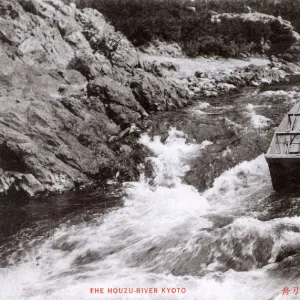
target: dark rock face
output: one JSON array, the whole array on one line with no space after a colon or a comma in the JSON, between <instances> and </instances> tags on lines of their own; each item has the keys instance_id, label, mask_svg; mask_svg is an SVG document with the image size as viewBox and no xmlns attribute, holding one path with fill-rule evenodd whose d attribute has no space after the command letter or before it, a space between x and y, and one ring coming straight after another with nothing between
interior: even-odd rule
<instances>
[{"instance_id":1,"label":"dark rock face","mask_svg":"<svg viewBox=\"0 0 300 300\"><path fill-rule=\"evenodd\" d=\"M129 179L137 176L135 160L142 155L143 150L133 143L138 137L133 129L122 136L122 132L147 115L149 111L179 107L187 103L187 95L178 87L139 68L139 58L136 50L127 39L106 22L101 13L91 9L80 10L63 4L60 0L3 0L0 4L0 173L0 192L8 191L12 189L21 190L31 195L45 191L58 191L72 188L79 185L89 185L98 179L103 180L119 173L119 177Z\"/></svg>"},{"instance_id":2,"label":"dark rock face","mask_svg":"<svg viewBox=\"0 0 300 300\"><path fill-rule=\"evenodd\" d=\"M123 85L106 76L101 76L96 79L88 84L88 96L95 96L106 105L106 111L110 118L124 127L128 126L132 123L136 122L142 117L148 116L146 112L142 107L136 100L130 88Z\"/></svg>"},{"instance_id":3,"label":"dark rock face","mask_svg":"<svg viewBox=\"0 0 300 300\"><path fill-rule=\"evenodd\" d=\"M291 23L279 17L278 18L274 16L256 12L252 13L244 13L240 14L230 13L216 14L212 15L212 22L218 24L233 35L232 37L237 36L241 34L249 40L251 40L250 51L273 54L277 55L281 53L285 53L299 38L299 34L294 29Z\"/></svg>"},{"instance_id":4,"label":"dark rock face","mask_svg":"<svg viewBox=\"0 0 300 300\"><path fill-rule=\"evenodd\" d=\"M154 75L145 72L141 70L138 70L132 80L130 85L132 89L133 93L138 101L139 101L146 111L155 111L168 110L179 107L182 107L187 104L188 94L186 89L175 86L175 84L170 82L167 86L165 79L155 77Z\"/></svg>"}]
</instances>

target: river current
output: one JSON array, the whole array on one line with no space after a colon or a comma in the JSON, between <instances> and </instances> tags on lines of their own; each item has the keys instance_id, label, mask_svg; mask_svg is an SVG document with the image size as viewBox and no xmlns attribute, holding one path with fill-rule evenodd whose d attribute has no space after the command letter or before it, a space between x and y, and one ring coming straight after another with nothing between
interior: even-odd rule
<instances>
[{"instance_id":1,"label":"river current","mask_svg":"<svg viewBox=\"0 0 300 300\"><path fill-rule=\"evenodd\" d=\"M275 128L288 110L299 99L300 91L298 86L287 85L264 91L256 89L245 90L242 94L200 100L182 111L162 113L152 118L158 125L140 136L140 142L152 152L145 163L152 166L152 172L142 172L138 182L126 182L120 187L113 184L106 189L52 197L45 199L5 199L0 204L1 228L0 251L0 299L34 300L143 299L233 300L241 299L252 300L298 299L300 295L300 193L290 192L275 193L272 188L268 167L263 154L267 148ZM133 288L134 293L108 293L108 288ZM158 288L158 293L136 293L136 288ZM91 288L104 288L105 294L91 293ZM163 288L178 289L176 293L161 292ZM282 295L285 288L289 288L289 295Z\"/></svg>"}]
</instances>

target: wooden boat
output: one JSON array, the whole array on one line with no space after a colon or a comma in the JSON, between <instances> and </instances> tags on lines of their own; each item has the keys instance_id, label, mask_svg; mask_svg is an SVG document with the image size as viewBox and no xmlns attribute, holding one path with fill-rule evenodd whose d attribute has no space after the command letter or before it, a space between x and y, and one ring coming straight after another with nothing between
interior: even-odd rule
<instances>
[{"instance_id":1,"label":"wooden boat","mask_svg":"<svg viewBox=\"0 0 300 300\"><path fill-rule=\"evenodd\" d=\"M300 187L300 101L288 112L277 129L274 135L269 148L265 156L269 166L272 183L274 190L278 191L287 188L291 188Z\"/></svg>"}]
</instances>

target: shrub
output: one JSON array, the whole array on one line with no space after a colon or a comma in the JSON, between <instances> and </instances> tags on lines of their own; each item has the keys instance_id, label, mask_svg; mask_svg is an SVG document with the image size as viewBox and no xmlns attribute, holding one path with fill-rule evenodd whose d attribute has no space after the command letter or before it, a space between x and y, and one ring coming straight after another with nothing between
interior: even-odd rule
<instances>
[{"instance_id":1,"label":"shrub","mask_svg":"<svg viewBox=\"0 0 300 300\"><path fill-rule=\"evenodd\" d=\"M249 6L254 10L275 15L280 13L285 18L292 21L300 30L300 21L298 17L300 12L300 0L285 0L278 4L269 0L195 0L195 5L197 9L197 14L186 10L182 0L72 0L63 0L67 2L75 2L79 8L91 7L101 11L117 30L122 32L136 46L142 46L157 40L169 42L177 42L188 56L209 55L219 55L227 57L238 56L242 51L263 53L263 41L270 40L272 45L270 52L274 54L286 51L294 42L293 37L287 32L282 31L282 26L278 23L268 25L263 23L247 21L243 23L239 20L223 20L221 24L215 24L211 22L211 11L224 12L245 12L245 5Z\"/></svg>"}]
</instances>

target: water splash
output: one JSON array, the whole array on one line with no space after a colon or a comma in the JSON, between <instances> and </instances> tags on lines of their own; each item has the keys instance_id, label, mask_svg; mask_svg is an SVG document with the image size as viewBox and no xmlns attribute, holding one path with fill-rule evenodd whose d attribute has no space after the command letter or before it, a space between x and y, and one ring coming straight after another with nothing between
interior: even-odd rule
<instances>
[{"instance_id":1,"label":"water splash","mask_svg":"<svg viewBox=\"0 0 300 300\"><path fill-rule=\"evenodd\" d=\"M139 181L125 184L124 207L112 210L106 215L97 214L93 220L74 225L66 223L55 230L52 237L36 246L29 248L20 262L12 261L13 267L0 270L1 294L2 299L30 299L34 300L47 299L51 300L60 299L146 299L233 300L238 299L253 300L258 298L268 300L273 299L280 294L282 279L274 275L270 281L269 270L270 265L276 266L279 255L283 257L287 245L299 247L300 218L296 217L264 221L260 221L250 216L232 216L233 207L244 207L246 202L251 202L253 194L259 192L270 193L270 180L267 165L262 155L250 162L244 162L225 172L216 180L211 188L201 194L192 186L183 183L182 178L189 169L189 160L196 157L210 142L206 141L199 145L187 142L187 136L173 128L169 132L169 136L163 143L159 137L150 138L147 134L142 136L140 142L153 152L153 157L149 158L154 166L154 176L153 181L143 175ZM90 295L89 287L101 287L105 288L118 287L175 287L186 288L187 294L119 295Z\"/></svg>"},{"instance_id":2,"label":"water splash","mask_svg":"<svg viewBox=\"0 0 300 300\"><path fill-rule=\"evenodd\" d=\"M253 104L248 104L246 107L249 113L251 120L251 122L252 126L256 129L262 129L270 126L271 121L270 119L256 113L254 108L255 108Z\"/></svg>"}]
</instances>

